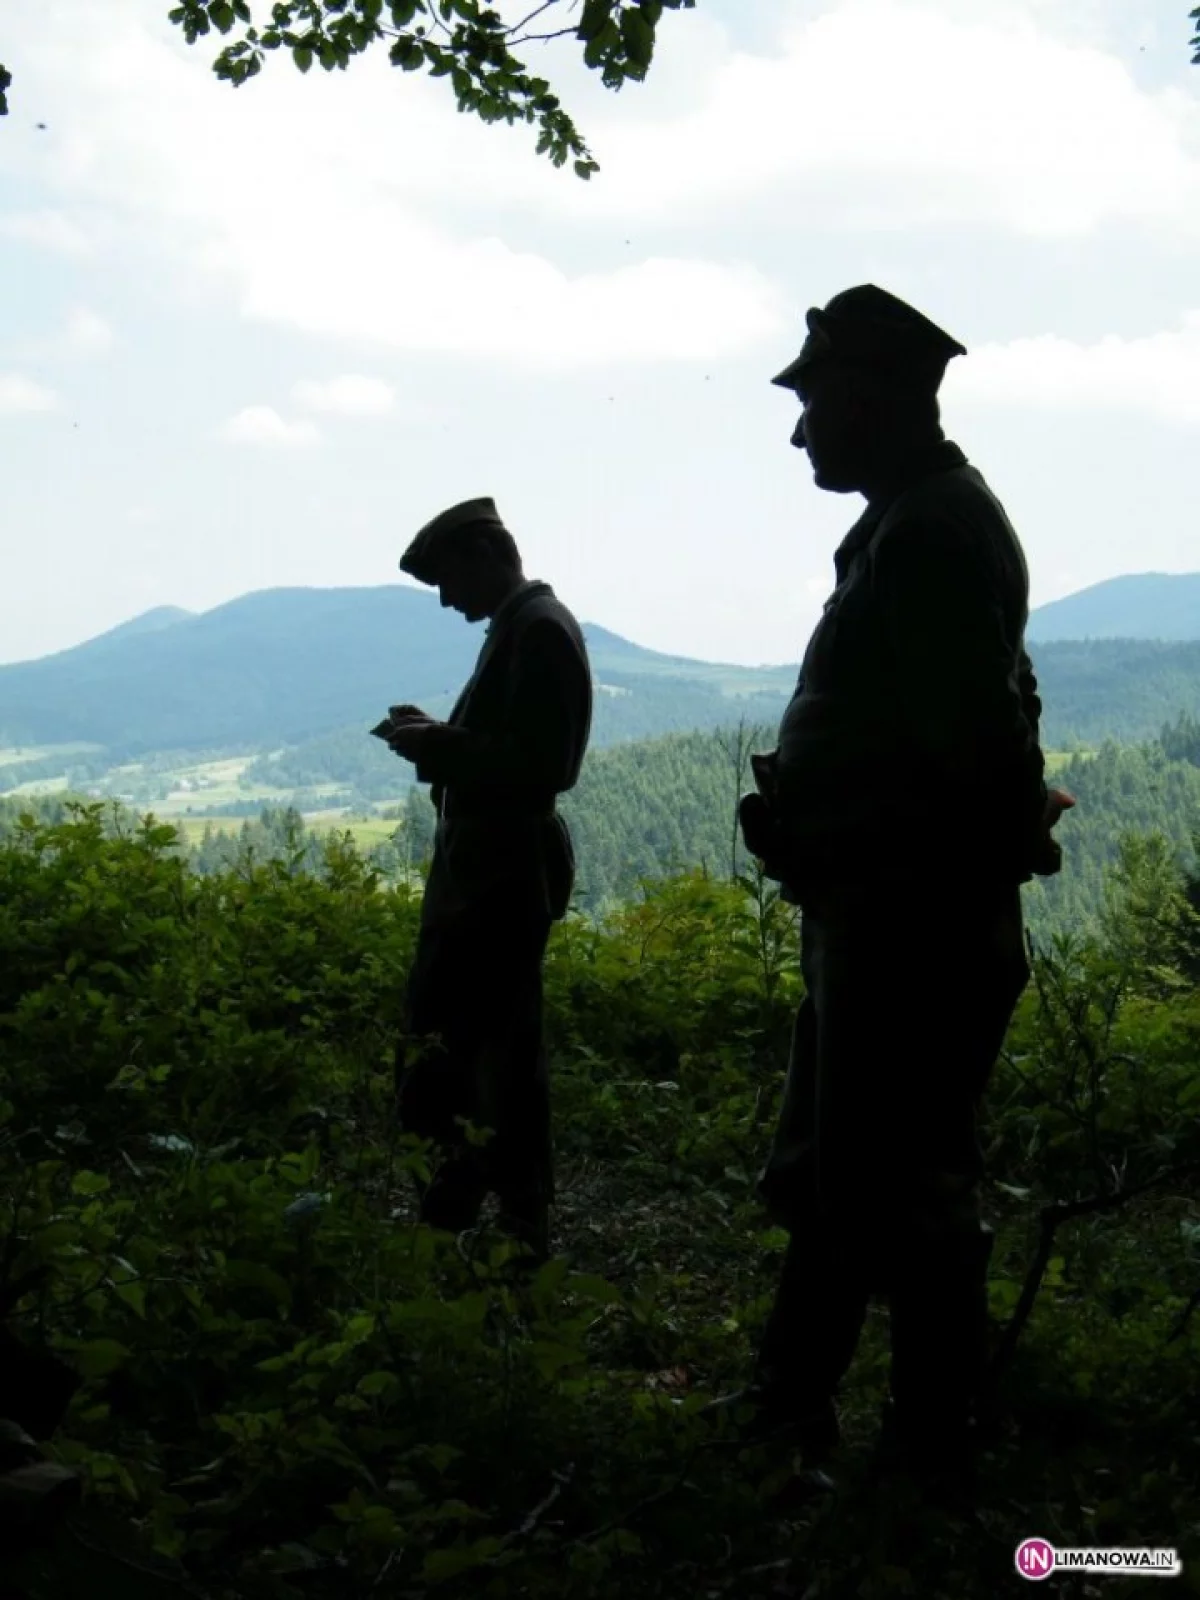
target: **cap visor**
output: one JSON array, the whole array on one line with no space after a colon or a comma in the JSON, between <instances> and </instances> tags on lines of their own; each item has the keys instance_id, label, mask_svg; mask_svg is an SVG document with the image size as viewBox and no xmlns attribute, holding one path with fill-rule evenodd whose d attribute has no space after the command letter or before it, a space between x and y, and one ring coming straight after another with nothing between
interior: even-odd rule
<instances>
[{"instance_id":1,"label":"cap visor","mask_svg":"<svg viewBox=\"0 0 1200 1600\"><path fill-rule=\"evenodd\" d=\"M802 357L796 359L786 368L770 380L771 384L781 387L791 389L795 387L796 380L799 374L808 363Z\"/></svg>"}]
</instances>

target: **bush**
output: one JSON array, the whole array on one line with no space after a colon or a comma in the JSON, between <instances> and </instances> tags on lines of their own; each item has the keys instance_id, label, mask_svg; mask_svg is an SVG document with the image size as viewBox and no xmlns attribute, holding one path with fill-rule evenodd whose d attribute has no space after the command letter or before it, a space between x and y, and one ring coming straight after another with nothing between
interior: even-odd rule
<instances>
[{"instance_id":1,"label":"bush","mask_svg":"<svg viewBox=\"0 0 1200 1600\"><path fill-rule=\"evenodd\" d=\"M694 1416L707 1394L740 1378L769 1300L783 1234L765 1228L751 1189L770 1134L799 983L792 914L759 878L717 883L698 873L656 883L598 924L572 918L554 931L546 969L565 1251L532 1277L516 1272L509 1247L488 1230L456 1242L413 1224L410 1180L429 1152L395 1134L390 1066L420 902L333 839L314 873L303 848L199 877L186 864L172 830L83 808L15 826L0 845L0 1286L22 1339L50 1344L84 1379L52 1450L84 1471L89 1499L217 1595L475 1595L512 1596L766 1594L788 1566L807 1595L908 1593L962 1595L1003 1593L1018 1538L1051 1526L1064 1542L1188 1543L1197 1457L1195 1287L1200 1271L1196 1120L1200 1009L1193 989L1170 980L1173 945L1150 941L1165 865L1155 851L1126 851L1111 910L1134 951L1155 950L1153 973L1112 946L1062 942L1040 953L990 1099L991 1209L999 1229L992 1297L1012 1406L1023 1427L997 1450L991 1542L887 1507L860 1461L881 1395L885 1346L873 1323L848 1392L849 1486L838 1517L783 1498L790 1472L767 1458L736 1459ZM1117 1438L1139 1472L1111 1482Z\"/></svg>"}]
</instances>

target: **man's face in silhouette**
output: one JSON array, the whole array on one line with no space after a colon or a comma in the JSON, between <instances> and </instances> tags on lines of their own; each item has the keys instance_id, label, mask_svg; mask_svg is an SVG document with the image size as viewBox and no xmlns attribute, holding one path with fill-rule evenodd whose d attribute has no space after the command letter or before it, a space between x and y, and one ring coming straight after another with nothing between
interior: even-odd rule
<instances>
[{"instance_id":1,"label":"man's face in silhouette","mask_svg":"<svg viewBox=\"0 0 1200 1600\"><path fill-rule=\"evenodd\" d=\"M801 417L792 437L792 444L808 452L817 486L830 492L845 493L861 490L870 463L879 448L881 428L886 425L876 386L867 374L823 360L807 366L797 378L796 393L802 407Z\"/></svg>"},{"instance_id":2,"label":"man's face in silhouette","mask_svg":"<svg viewBox=\"0 0 1200 1600\"><path fill-rule=\"evenodd\" d=\"M487 613L487 598L480 580L479 561L457 555L445 557L440 569L438 587L441 606L459 611L469 623L479 622Z\"/></svg>"},{"instance_id":3,"label":"man's face in silhouette","mask_svg":"<svg viewBox=\"0 0 1200 1600\"><path fill-rule=\"evenodd\" d=\"M469 544L445 554L439 566L438 587L442 607L458 610L469 623L476 623L492 615L505 594L511 589L514 575L509 566L484 544Z\"/></svg>"}]
</instances>

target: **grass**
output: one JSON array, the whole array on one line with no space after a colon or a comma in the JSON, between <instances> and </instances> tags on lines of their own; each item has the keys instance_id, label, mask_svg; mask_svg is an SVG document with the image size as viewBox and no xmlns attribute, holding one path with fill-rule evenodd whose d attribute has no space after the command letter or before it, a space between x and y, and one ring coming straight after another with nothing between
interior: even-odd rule
<instances>
[{"instance_id":1,"label":"grass","mask_svg":"<svg viewBox=\"0 0 1200 1600\"><path fill-rule=\"evenodd\" d=\"M97 753L104 747L88 743L76 742L69 743L24 747L18 746L0 747L0 767L26 761L46 759L53 756L69 757Z\"/></svg>"},{"instance_id":2,"label":"grass","mask_svg":"<svg viewBox=\"0 0 1200 1600\"><path fill-rule=\"evenodd\" d=\"M37 781L32 781L16 785L2 792L15 796L26 795L62 793L67 788L67 779L65 774L56 778Z\"/></svg>"},{"instance_id":3,"label":"grass","mask_svg":"<svg viewBox=\"0 0 1200 1600\"><path fill-rule=\"evenodd\" d=\"M315 833L336 831L350 833L356 845L367 848L388 840L400 824L396 821L379 818L347 820L343 813L335 811L303 812L306 828ZM206 817L167 815L158 807L154 807L155 816L177 828L184 842L190 845L199 842L209 827L214 833L237 834L246 819L241 817Z\"/></svg>"},{"instance_id":4,"label":"grass","mask_svg":"<svg viewBox=\"0 0 1200 1600\"><path fill-rule=\"evenodd\" d=\"M147 759L110 768L102 781L107 792L132 797L130 803L180 827L189 843L201 837L207 825L225 832L237 832L244 818L198 817L188 813L236 802L251 802L264 806L287 804L299 799L301 812L310 826L346 826L357 842L368 847L387 839L397 824L376 819L343 823L341 812L305 806L306 793L258 783L244 788L239 779L257 756L243 755L156 772L148 771ZM98 750L97 746L79 743L23 749L16 747L0 748L0 793L14 794L61 793L66 786L65 758ZM3 783L3 766L30 759L41 759L57 754L64 756L64 773L58 777L7 787ZM749 669L713 667L712 674L723 673L720 685L722 692L733 697L755 686ZM1046 774L1056 774L1073 759L1074 752L1046 751ZM148 800L137 793L149 781L168 782L172 785L165 798ZM319 789L307 791L315 803L334 786L333 780ZM1080 751L1081 756L1090 758L1094 751ZM669 675L670 667L665 665L660 670Z\"/></svg>"},{"instance_id":5,"label":"grass","mask_svg":"<svg viewBox=\"0 0 1200 1600\"><path fill-rule=\"evenodd\" d=\"M191 808L221 805L243 801L260 802L264 805L287 803L293 798L293 791L258 785L243 788L234 783L199 789L173 789L166 798L147 805L165 820L184 814Z\"/></svg>"}]
</instances>

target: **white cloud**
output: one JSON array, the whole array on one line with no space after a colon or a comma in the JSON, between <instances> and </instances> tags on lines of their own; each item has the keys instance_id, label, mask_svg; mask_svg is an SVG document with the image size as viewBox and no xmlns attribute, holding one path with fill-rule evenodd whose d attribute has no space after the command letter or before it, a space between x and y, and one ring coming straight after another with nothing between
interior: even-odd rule
<instances>
[{"instance_id":1,"label":"white cloud","mask_svg":"<svg viewBox=\"0 0 1200 1600\"><path fill-rule=\"evenodd\" d=\"M214 81L205 48L189 49L162 22L152 32L116 0L48 0L23 22L28 50L80 114L46 154L47 170L67 194L97 202L175 267L177 288L225 286L244 316L352 344L540 366L727 360L794 327L795 307L731 245L743 203L763 203L801 237L806 216L820 233L964 223L1031 235L1076 235L1119 221L1194 234L1200 217L1200 105L1192 95L1144 90L1118 57L1063 31L1083 10L1035 0L842 0L812 16L811 0L780 6L781 31L772 53L740 53L711 21L673 31L661 81L581 116L603 169L588 186L533 156L527 129L485 128L448 110L445 85L396 73L377 52L344 74L299 76L282 60L241 91ZM577 267L517 244L519 221L502 236L471 237L465 217L492 217L509 204L526 210L538 237L563 239L575 261L589 260L578 238L614 244L613 223L704 226L708 257L665 251L621 266ZM295 402L312 410L365 416L384 409L383 382L352 375L295 387ZM438 159L397 158L436 148Z\"/></svg>"},{"instance_id":2,"label":"white cloud","mask_svg":"<svg viewBox=\"0 0 1200 1600\"><path fill-rule=\"evenodd\" d=\"M292 395L296 403L312 410L351 416L381 415L394 410L395 392L393 386L380 379L356 374L347 374L322 382L303 380L294 385Z\"/></svg>"},{"instance_id":3,"label":"white cloud","mask_svg":"<svg viewBox=\"0 0 1200 1600\"><path fill-rule=\"evenodd\" d=\"M822 219L870 228L964 221L1034 235L1079 236L1113 219L1195 228L1200 209L1200 106L1192 94L1141 89L1119 57L1046 28L1064 13L987 0L847 0L812 19L810 5L793 4L777 56L733 52L710 80L704 102L666 123L631 118L625 105L597 139L604 168L596 199L603 212L696 218L712 203L768 193L783 215L801 216L817 202Z\"/></svg>"},{"instance_id":4,"label":"white cloud","mask_svg":"<svg viewBox=\"0 0 1200 1600\"><path fill-rule=\"evenodd\" d=\"M197 275L226 281L244 315L313 333L400 348L554 366L615 361L710 360L731 354L784 326L785 309L764 276L749 265L667 255L612 270L572 271L543 254L491 237L471 237L445 213L520 192L538 167L526 129L485 128L448 113L445 86L402 77L380 56L359 62L343 77L302 79L283 64L236 93L213 79L202 49L192 50L135 25L127 9L101 0L84 13L68 1L49 0L26 30L41 31L43 71L80 112L48 157L54 178L68 193L85 195L174 261L179 283ZM532 183L549 181L559 199L579 181L561 172L535 172ZM434 147L439 161L422 161L414 153Z\"/></svg>"},{"instance_id":5,"label":"white cloud","mask_svg":"<svg viewBox=\"0 0 1200 1600\"><path fill-rule=\"evenodd\" d=\"M0 415L26 413L48 412L58 408L59 399L54 391L18 373L0 373Z\"/></svg>"},{"instance_id":6,"label":"white cloud","mask_svg":"<svg viewBox=\"0 0 1200 1600\"><path fill-rule=\"evenodd\" d=\"M1200 312L1187 312L1179 329L1133 338L1107 337L1087 345L1051 335L1022 339L1003 345L984 346L949 367L943 391L948 398L1024 408L1085 412L1142 412L1169 424L1200 427Z\"/></svg>"},{"instance_id":7,"label":"white cloud","mask_svg":"<svg viewBox=\"0 0 1200 1600\"><path fill-rule=\"evenodd\" d=\"M84 357L106 354L115 342L115 335L110 325L99 315L84 307L74 307L70 313L60 340L60 348L68 355Z\"/></svg>"},{"instance_id":8,"label":"white cloud","mask_svg":"<svg viewBox=\"0 0 1200 1600\"><path fill-rule=\"evenodd\" d=\"M1061 12L1012 0L846 0L816 16L793 0L774 54L713 53L711 35L672 34L676 86L692 50L703 67L691 92L654 118L654 75L636 102L607 103L585 121L603 173L588 186L533 156L526 129L486 128L448 113L445 85L396 73L378 53L341 75L300 77L283 61L238 92L213 80L204 49L188 50L170 30L146 31L114 0L97 0L85 15L69 0L45 0L41 55L81 114L48 156L63 187L118 210L188 277L223 280L244 316L343 341L544 366L726 360L792 326L795 311L759 270L737 258L735 220L743 203L766 200L779 218L820 217L821 227L913 228L950 221L1036 235L1078 235L1115 220L1195 231L1200 213L1200 104L1182 93L1144 91L1116 56L1047 29ZM706 225L710 258L665 252L626 265L578 270L503 237L471 237L459 217L492 215L501 203L526 207L540 226ZM328 385L303 392L302 405L370 414ZM436 147L439 159L396 158Z\"/></svg>"},{"instance_id":9,"label":"white cloud","mask_svg":"<svg viewBox=\"0 0 1200 1600\"><path fill-rule=\"evenodd\" d=\"M61 211L47 209L15 214L0 220L0 231L4 236L61 254L76 257L87 257L93 253L93 242L77 223Z\"/></svg>"},{"instance_id":10,"label":"white cloud","mask_svg":"<svg viewBox=\"0 0 1200 1600\"><path fill-rule=\"evenodd\" d=\"M571 276L544 257L515 250L498 238L463 242L395 213L360 218L352 251L341 257L345 234L328 255L319 254L303 218L278 216L258 237L232 240L225 261L242 282L242 310L249 316L344 339L370 339L411 351L440 352L555 367L621 361L716 360L787 326L786 306L758 272L708 262L658 258L614 272ZM364 294L334 298L320 292L330 277L342 277L353 267ZM395 293L395 260L419 263L419 276L407 294Z\"/></svg>"},{"instance_id":11,"label":"white cloud","mask_svg":"<svg viewBox=\"0 0 1200 1600\"><path fill-rule=\"evenodd\" d=\"M311 445L319 439L318 430L307 420L288 421L270 406L250 406L243 409L225 423L220 431L221 437L230 442L293 448Z\"/></svg>"}]
</instances>

